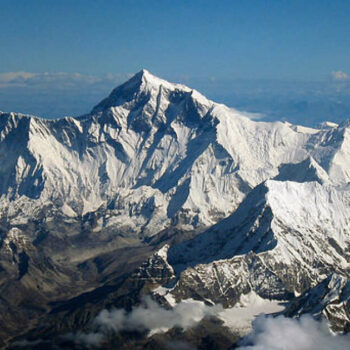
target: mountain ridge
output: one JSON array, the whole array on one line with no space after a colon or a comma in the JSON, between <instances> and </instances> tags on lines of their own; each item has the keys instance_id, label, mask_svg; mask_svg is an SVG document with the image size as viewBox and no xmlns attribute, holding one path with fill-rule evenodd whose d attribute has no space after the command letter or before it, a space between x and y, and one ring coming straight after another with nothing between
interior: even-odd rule
<instances>
[{"instance_id":1,"label":"mountain ridge","mask_svg":"<svg viewBox=\"0 0 350 350\"><path fill-rule=\"evenodd\" d=\"M170 307L172 302L192 298L210 304L221 303L229 309L252 293L258 298L277 300L295 300L301 295L298 314L307 292L335 273L346 279L348 275L350 234L349 228L350 138L349 122L320 129L312 129L280 122L271 123L251 120L244 113L209 100L198 92L180 84L169 83L142 70L125 83L116 88L87 115L50 120L11 113L0 113L0 267L0 282L4 290L23 289L23 299L33 292L58 319L36 310L35 319L43 328L48 318L54 334L57 326L63 329L85 325L100 310L112 302L119 307L128 307L139 302L142 294L150 294ZM21 308L22 298L7 301L9 308L0 310L12 325L14 313L28 315ZM335 330L339 328L334 317L328 317ZM56 276L52 286L44 275ZM62 299L57 311L53 305ZM342 328L347 321L343 315Z\"/></svg>"}]
</instances>

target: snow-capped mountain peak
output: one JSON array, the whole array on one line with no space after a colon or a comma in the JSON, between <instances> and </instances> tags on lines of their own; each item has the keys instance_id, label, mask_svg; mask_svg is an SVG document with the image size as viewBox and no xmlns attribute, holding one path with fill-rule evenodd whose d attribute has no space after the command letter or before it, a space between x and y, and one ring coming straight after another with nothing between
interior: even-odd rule
<instances>
[{"instance_id":1,"label":"snow-capped mountain peak","mask_svg":"<svg viewBox=\"0 0 350 350\"><path fill-rule=\"evenodd\" d=\"M169 96L174 99L182 95L190 95L204 104L211 104L208 100L198 92L184 85L180 84L171 83L155 76L146 70L143 69L128 80L128 81L114 89L108 97L100 102L100 103L92 109L92 114L105 110L112 107L116 107L125 104L134 100L139 103L145 102L145 100L154 99L156 100L162 98L162 95Z\"/></svg>"},{"instance_id":2,"label":"snow-capped mountain peak","mask_svg":"<svg viewBox=\"0 0 350 350\"><path fill-rule=\"evenodd\" d=\"M175 226L190 230L201 230L233 212L251 189L266 180L280 175L279 179L286 179L285 168L278 168L283 164L291 164L295 171L287 171L289 180L299 181L321 179L320 182L328 181L328 175L337 172L336 183L345 183L350 174L339 161L348 155L347 131L343 127L312 132L280 122L273 123L257 122L246 118L245 114L209 100L196 91L183 85L170 83L142 70L114 90L92 110L91 114L78 118L65 118L57 120L46 120L10 114L3 114L0 121L0 137L2 150L6 150L0 159L1 195L12 213L9 217L16 217L19 202L27 216L32 216L33 208L42 206L43 202L54 203L56 209L72 216L95 211L100 207L109 208L111 218L103 225L112 225L117 228L127 226L146 235L153 235L165 228ZM14 147L11 139L22 140ZM303 171L304 178L298 178Z\"/></svg>"}]
</instances>

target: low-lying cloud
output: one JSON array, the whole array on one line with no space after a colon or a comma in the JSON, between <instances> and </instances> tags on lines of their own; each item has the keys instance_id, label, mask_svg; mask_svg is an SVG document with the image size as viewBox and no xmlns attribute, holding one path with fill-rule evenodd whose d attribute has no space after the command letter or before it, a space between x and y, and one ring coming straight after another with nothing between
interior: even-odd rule
<instances>
[{"instance_id":1,"label":"low-lying cloud","mask_svg":"<svg viewBox=\"0 0 350 350\"><path fill-rule=\"evenodd\" d=\"M165 332L174 327L180 327L185 330L194 326L205 317L216 315L223 310L221 305L210 307L206 305L202 302L191 299L184 300L174 306L173 309L165 309L149 297L146 297L141 305L136 307L128 314L124 309L102 310L95 319L93 323L93 331L89 333L84 333L80 332L74 335L70 335L71 339L78 343L82 343L96 345L100 344L104 339L106 335L112 332L129 331L135 331L146 332L150 335L160 332Z\"/></svg>"},{"instance_id":2,"label":"low-lying cloud","mask_svg":"<svg viewBox=\"0 0 350 350\"><path fill-rule=\"evenodd\" d=\"M259 316L253 323L253 331L243 339L242 344L239 350L330 350L341 350L350 349L350 336L334 336L330 331L326 322L318 322L310 316L306 315L298 319L286 318L282 316L274 318L273 317Z\"/></svg>"},{"instance_id":3,"label":"low-lying cloud","mask_svg":"<svg viewBox=\"0 0 350 350\"><path fill-rule=\"evenodd\" d=\"M85 346L102 346L104 342L108 341L111 335L124 331L137 331L150 336L156 333L165 332L174 327L179 327L185 330L197 325L204 318L210 316L220 317L225 311L221 305L207 306L203 302L190 299L184 300L175 305L172 309L165 309L149 297L146 297L140 306L135 307L129 313L122 309L102 310L94 320L90 331L66 334L63 338ZM319 322L307 314L298 319L287 318L283 316L276 317L260 315L253 322L253 331L243 338L237 350L339 350L350 349L350 335L333 335L329 329L328 325L325 321ZM170 341L168 349L192 349L191 345L184 342ZM45 341L40 339L34 342L22 341L15 344L20 347L31 346Z\"/></svg>"},{"instance_id":4,"label":"low-lying cloud","mask_svg":"<svg viewBox=\"0 0 350 350\"><path fill-rule=\"evenodd\" d=\"M133 309L131 313L126 313L125 310L116 310L112 311L102 310L95 320L95 324L104 328L113 330L117 332L123 330L149 330L153 333L169 329L178 326L184 329L186 329L193 326L200 321L207 315L213 315L219 307L208 307L202 302L191 299L185 300L175 305L173 309L169 310L163 308L157 303L151 299L146 298L144 304Z\"/></svg>"}]
</instances>

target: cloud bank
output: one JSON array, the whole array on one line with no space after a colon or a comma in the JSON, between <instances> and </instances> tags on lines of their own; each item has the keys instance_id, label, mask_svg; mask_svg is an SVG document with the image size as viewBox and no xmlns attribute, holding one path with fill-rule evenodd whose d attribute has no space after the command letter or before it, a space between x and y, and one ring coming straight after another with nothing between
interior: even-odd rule
<instances>
[{"instance_id":1,"label":"cloud bank","mask_svg":"<svg viewBox=\"0 0 350 350\"><path fill-rule=\"evenodd\" d=\"M47 87L62 88L66 89L84 85L91 85L111 83L116 84L123 82L129 78L130 78L130 74L107 74L103 76L90 75L86 75L78 73L56 72L48 72L38 73L20 71L16 72L12 72L0 73L0 88L23 87L35 87L42 88Z\"/></svg>"},{"instance_id":2,"label":"cloud bank","mask_svg":"<svg viewBox=\"0 0 350 350\"><path fill-rule=\"evenodd\" d=\"M141 305L136 307L129 313L122 309L102 310L94 320L92 331L88 333L79 332L68 336L76 343L92 345L100 345L107 338L109 334L124 331L136 331L145 332L150 336L156 333L165 332L174 327L180 327L185 330L196 325L206 316L220 316L224 310L221 305L213 306L207 306L202 302L191 299L181 301L170 310L165 309L147 296ZM339 350L350 349L350 335L336 336L331 333L326 322L319 322L307 314L298 319L287 318L283 316L273 317L260 314L253 322L253 331L241 340L239 350Z\"/></svg>"},{"instance_id":3,"label":"cloud bank","mask_svg":"<svg viewBox=\"0 0 350 350\"><path fill-rule=\"evenodd\" d=\"M318 322L310 316L306 315L298 319L286 318L282 316L274 318L273 317L259 316L253 323L253 332L243 339L242 344L239 350L330 350L341 350L350 349L350 336L336 336L332 335L326 322Z\"/></svg>"},{"instance_id":4,"label":"cloud bank","mask_svg":"<svg viewBox=\"0 0 350 350\"><path fill-rule=\"evenodd\" d=\"M165 309L149 297L146 297L140 306L135 307L128 313L124 309L102 310L94 320L90 331L65 334L62 338L84 346L101 346L110 340L110 336L122 331L138 331L150 336L156 333L165 332L174 327L179 327L185 330L197 325L204 318L210 316L220 317L224 311L222 305L208 306L202 302L191 299L184 300L175 305L173 309ZM253 331L243 338L237 350L341 350L350 349L350 335L333 335L330 331L327 323L317 321L307 314L298 319L287 318L283 316L273 317L260 314L253 322ZM175 341L168 344L168 349L192 349L191 345L183 342ZM23 341L15 343L18 347L24 347L46 341L38 340L34 342Z\"/></svg>"},{"instance_id":5,"label":"cloud bank","mask_svg":"<svg viewBox=\"0 0 350 350\"><path fill-rule=\"evenodd\" d=\"M170 81L178 81L196 89L212 100L231 106L241 111L247 111L247 117L267 121L286 120L294 124L299 124L316 127L321 122L328 120L339 123L350 116L350 77L344 71L334 71L332 75L323 81L285 81L271 80L199 79L192 77L168 77ZM12 72L0 73L0 111L11 112L16 112L50 118L69 116L78 116L88 113L117 86L129 79L132 74L127 73L96 75L62 72L49 72L45 73L18 71Z\"/></svg>"},{"instance_id":6,"label":"cloud bank","mask_svg":"<svg viewBox=\"0 0 350 350\"><path fill-rule=\"evenodd\" d=\"M17 112L25 114L30 114L47 118L53 118L67 116L79 116L87 113L98 103L110 93L112 89L129 79L131 75L126 73L114 74L107 74L99 76L76 73L58 72L46 72L40 73L19 71L13 72L0 73L0 111L11 112Z\"/></svg>"}]
</instances>

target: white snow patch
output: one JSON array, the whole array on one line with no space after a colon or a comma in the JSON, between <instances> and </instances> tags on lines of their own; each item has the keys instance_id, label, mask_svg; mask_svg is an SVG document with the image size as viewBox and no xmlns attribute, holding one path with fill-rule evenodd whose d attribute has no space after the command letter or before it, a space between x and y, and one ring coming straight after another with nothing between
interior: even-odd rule
<instances>
[{"instance_id":1,"label":"white snow patch","mask_svg":"<svg viewBox=\"0 0 350 350\"><path fill-rule=\"evenodd\" d=\"M244 335L250 332L252 328L252 322L258 315L262 314L266 314L266 315L283 311L285 307L281 301L272 300L264 299L259 296L254 292L250 292L250 293L246 295L242 295L239 303L233 307L225 309L216 315L223 320L225 325L234 331L239 332L239 334Z\"/></svg>"}]
</instances>

